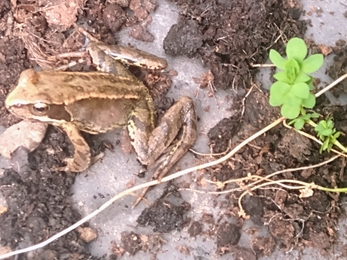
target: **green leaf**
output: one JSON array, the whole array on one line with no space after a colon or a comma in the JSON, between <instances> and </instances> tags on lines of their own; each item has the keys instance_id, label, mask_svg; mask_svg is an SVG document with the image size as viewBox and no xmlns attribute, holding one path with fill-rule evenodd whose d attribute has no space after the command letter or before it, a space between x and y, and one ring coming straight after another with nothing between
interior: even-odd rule
<instances>
[{"instance_id":1,"label":"green leaf","mask_svg":"<svg viewBox=\"0 0 347 260\"><path fill-rule=\"evenodd\" d=\"M315 54L310 56L302 62L301 66L301 70L306 73L311 73L316 71L323 65L324 59L324 58L322 54Z\"/></svg>"},{"instance_id":2,"label":"green leaf","mask_svg":"<svg viewBox=\"0 0 347 260\"><path fill-rule=\"evenodd\" d=\"M297 74L297 76L294 83L298 83L302 82L306 83L310 82L311 78L310 76L309 76L305 73L301 71Z\"/></svg>"},{"instance_id":3,"label":"green leaf","mask_svg":"<svg viewBox=\"0 0 347 260\"><path fill-rule=\"evenodd\" d=\"M305 123L305 120L301 118L298 118L298 120L296 120L294 125L295 129L300 130L302 129Z\"/></svg>"},{"instance_id":4,"label":"green leaf","mask_svg":"<svg viewBox=\"0 0 347 260\"><path fill-rule=\"evenodd\" d=\"M298 117L299 113L300 115L302 99L296 96L290 92L289 91L285 97L285 100L282 106L281 111L282 116L287 117L285 118L292 119Z\"/></svg>"},{"instance_id":5,"label":"green leaf","mask_svg":"<svg viewBox=\"0 0 347 260\"><path fill-rule=\"evenodd\" d=\"M287 78L289 79L290 83L294 83L300 71L300 67L298 63L295 59L289 59L285 64L285 70L287 74Z\"/></svg>"},{"instance_id":6,"label":"green leaf","mask_svg":"<svg viewBox=\"0 0 347 260\"><path fill-rule=\"evenodd\" d=\"M325 129L321 131L320 130L320 134L324 136L329 136L333 134L333 129L329 128L327 129Z\"/></svg>"},{"instance_id":7,"label":"green leaf","mask_svg":"<svg viewBox=\"0 0 347 260\"><path fill-rule=\"evenodd\" d=\"M327 151L330 152L333 145L333 144L329 142L328 145Z\"/></svg>"},{"instance_id":8,"label":"green leaf","mask_svg":"<svg viewBox=\"0 0 347 260\"><path fill-rule=\"evenodd\" d=\"M313 113L308 114L310 115L310 118L319 118L319 114L315 112Z\"/></svg>"},{"instance_id":9,"label":"green leaf","mask_svg":"<svg viewBox=\"0 0 347 260\"><path fill-rule=\"evenodd\" d=\"M293 38L291 39L290 39L286 47L286 52L288 60L290 59L294 59L298 62L301 63L305 58L307 54L307 47L305 43L302 39L298 38Z\"/></svg>"},{"instance_id":10,"label":"green leaf","mask_svg":"<svg viewBox=\"0 0 347 260\"><path fill-rule=\"evenodd\" d=\"M336 129L334 129L334 124L332 119L330 117L327 121L323 120L319 121L316 127L315 128L316 133L317 131L317 135L322 141L326 142L327 140L332 144L328 147L330 147L330 149L335 142L335 140L333 135L336 131ZM325 149L324 147L323 149ZM326 149L328 149L327 147Z\"/></svg>"},{"instance_id":11,"label":"green leaf","mask_svg":"<svg viewBox=\"0 0 347 260\"><path fill-rule=\"evenodd\" d=\"M303 99L297 96L290 91L291 92L288 92L285 98L285 102L283 103L287 103L293 106L297 106L301 107L302 103L302 101Z\"/></svg>"},{"instance_id":12,"label":"green leaf","mask_svg":"<svg viewBox=\"0 0 347 260\"><path fill-rule=\"evenodd\" d=\"M333 136L333 138L335 139L335 143L337 140L336 139L340 136L341 132L336 132Z\"/></svg>"},{"instance_id":13,"label":"green leaf","mask_svg":"<svg viewBox=\"0 0 347 260\"><path fill-rule=\"evenodd\" d=\"M323 121L320 121L315 128L315 132L316 131L319 138L322 139L321 135L322 137L321 133L325 128L322 124L321 122Z\"/></svg>"},{"instance_id":14,"label":"green leaf","mask_svg":"<svg viewBox=\"0 0 347 260\"><path fill-rule=\"evenodd\" d=\"M271 86L270 91L270 98L269 102L271 106L278 106L282 105L285 101L286 100L286 96L290 90L291 86L288 84L283 82L277 81Z\"/></svg>"},{"instance_id":15,"label":"green leaf","mask_svg":"<svg viewBox=\"0 0 347 260\"><path fill-rule=\"evenodd\" d=\"M309 95L307 99L303 99L302 102L302 106L307 108L311 108L310 109L314 107L316 103L316 99L314 95L311 93L309 93ZM317 117L312 117L314 118L318 118L318 114Z\"/></svg>"},{"instance_id":16,"label":"green leaf","mask_svg":"<svg viewBox=\"0 0 347 260\"><path fill-rule=\"evenodd\" d=\"M289 119L293 119L297 117L300 113L300 105L294 105L290 103L285 103L282 105L281 112L282 116L283 116Z\"/></svg>"},{"instance_id":17,"label":"green leaf","mask_svg":"<svg viewBox=\"0 0 347 260\"><path fill-rule=\"evenodd\" d=\"M314 89L313 81L313 79L311 76L310 79L308 82L306 82L309 86L311 91L312 90Z\"/></svg>"},{"instance_id":18,"label":"green leaf","mask_svg":"<svg viewBox=\"0 0 347 260\"><path fill-rule=\"evenodd\" d=\"M323 143L320 150L320 153L322 153L322 151L328 150L329 152L329 139L326 139Z\"/></svg>"},{"instance_id":19,"label":"green leaf","mask_svg":"<svg viewBox=\"0 0 347 260\"><path fill-rule=\"evenodd\" d=\"M285 71L281 71L277 73L274 76L275 79L279 81L287 83L291 83L287 76L287 72Z\"/></svg>"},{"instance_id":20,"label":"green leaf","mask_svg":"<svg viewBox=\"0 0 347 260\"><path fill-rule=\"evenodd\" d=\"M296 96L302 99L306 99L308 98L310 93L309 87L306 83L300 82L302 83L297 83L293 85L291 89L291 93L292 93Z\"/></svg>"},{"instance_id":21,"label":"green leaf","mask_svg":"<svg viewBox=\"0 0 347 260\"><path fill-rule=\"evenodd\" d=\"M276 50L272 49L271 49L269 54L269 58L272 63L278 68L284 70L285 68L285 64L287 60L282 57Z\"/></svg>"},{"instance_id":22,"label":"green leaf","mask_svg":"<svg viewBox=\"0 0 347 260\"><path fill-rule=\"evenodd\" d=\"M293 125L298 119L299 121L299 117L294 119L290 121L289 121L288 125Z\"/></svg>"},{"instance_id":23,"label":"green leaf","mask_svg":"<svg viewBox=\"0 0 347 260\"><path fill-rule=\"evenodd\" d=\"M329 118L326 122L326 128L331 128L331 130L334 126L334 123L332 119L333 118Z\"/></svg>"}]
</instances>

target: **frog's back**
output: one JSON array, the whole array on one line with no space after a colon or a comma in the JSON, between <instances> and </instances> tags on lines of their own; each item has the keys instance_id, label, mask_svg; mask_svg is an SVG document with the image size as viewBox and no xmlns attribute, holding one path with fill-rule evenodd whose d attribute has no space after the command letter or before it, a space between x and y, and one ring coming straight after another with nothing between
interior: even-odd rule
<instances>
[{"instance_id":1,"label":"frog's back","mask_svg":"<svg viewBox=\"0 0 347 260\"><path fill-rule=\"evenodd\" d=\"M63 104L67 105L72 104L77 100L81 100L91 98L120 99L136 99L146 97L146 99L151 99L148 90L141 81L122 77L100 72L67 72L45 71L36 72L32 69L28 69L21 74L18 85L8 96L7 100L12 103L33 104L38 102L58 105Z\"/></svg>"}]
</instances>

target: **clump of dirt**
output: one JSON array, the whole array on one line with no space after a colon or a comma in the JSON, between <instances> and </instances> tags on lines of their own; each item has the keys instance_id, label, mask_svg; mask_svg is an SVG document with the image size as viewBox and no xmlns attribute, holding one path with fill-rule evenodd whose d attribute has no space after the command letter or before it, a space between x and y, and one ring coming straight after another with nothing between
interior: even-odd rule
<instances>
[{"instance_id":1,"label":"clump of dirt","mask_svg":"<svg viewBox=\"0 0 347 260\"><path fill-rule=\"evenodd\" d=\"M337 41L335 46L333 48L333 53L335 54L334 58L334 62L328 69L328 75L334 80L345 74L346 74L347 62L347 48L346 41L342 39ZM341 93L347 94L347 85L346 81L342 81L342 82L332 89L331 94L332 92L335 97L339 97Z\"/></svg>"},{"instance_id":2,"label":"clump of dirt","mask_svg":"<svg viewBox=\"0 0 347 260\"><path fill-rule=\"evenodd\" d=\"M298 20L301 12L293 0L290 6L286 1L268 0L256 1L258 0L208 1L192 0L187 5L185 0L171 0L184 9L180 16L178 23L172 26L164 41L164 50L171 55L185 55L189 57L199 57L210 68L214 76L214 85L218 88L236 88L240 85L248 90L251 81L257 70L251 68L251 64L264 63L268 57L268 49L273 48L277 49L284 45L282 41L295 36L302 37L305 31L306 26L304 22Z\"/></svg>"},{"instance_id":3,"label":"clump of dirt","mask_svg":"<svg viewBox=\"0 0 347 260\"><path fill-rule=\"evenodd\" d=\"M160 199L159 199L149 207L145 209L137 219L137 223L141 226L153 226L153 232L168 233L174 230L180 230L186 223L187 219L185 214L190 210L190 204L184 201L181 201L180 205L176 205L168 200L170 194L175 194L179 196L179 194L176 189L177 189L174 185L168 184L165 189Z\"/></svg>"},{"instance_id":4,"label":"clump of dirt","mask_svg":"<svg viewBox=\"0 0 347 260\"><path fill-rule=\"evenodd\" d=\"M137 234L133 232L121 232L121 240L124 247L121 248L115 245L113 246L112 251L114 252L110 259L118 259L125 251L131 255L135 255L138 251L146 252L150 251L154 255L160 252L161 246L167 242L161 238L160 234L157 233L153 235L149 235ZM111 258L115 256L117 258Z\"/></svg>"},{"instance_id":5,"label":"clump of dirt","mask_svg":"<svg viewBox=\"0 0 347 260\"><path fill-rule=\"evenodd\" d=\"M181 229L184 223L184 214L190 209L189 205L188 208L185 202L181 205L177 206L168 201L162 200L158 200L152 205L144 210L139 217L137 221L140 226L147 226L149 225L154 226L153 231L156 232L167 233L172 231L176 229L179 230Z\"/></svg>"}]
</instances>

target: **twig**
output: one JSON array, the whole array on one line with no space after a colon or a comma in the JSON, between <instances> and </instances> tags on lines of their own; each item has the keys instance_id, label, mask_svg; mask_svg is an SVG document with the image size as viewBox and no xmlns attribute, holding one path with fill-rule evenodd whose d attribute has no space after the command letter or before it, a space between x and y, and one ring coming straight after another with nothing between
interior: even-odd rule
<instances>
[{"instance_id":1,"label":"twig","mask_svg":"<svg viewBox=\"0 0 347 260\"><path fill-rule=\"evenodd\" d=\"M347 73L345 74L344 75L340 77L336 80L321 90L317 93L316 92L315 96L318 97L335 86L342 81L347 78Z\"/></svg>"},{"instance_id":2,"label":"twig","mask_svg":"<svg viewBox=\"0 0 347 260\"><path fill-rule=\"evenodd\" d=\"M275 65L273 64L255 64L251 63L250 66L254 68L262 68L271 67L275 67Z\"/></svg>"},{"instance_id":3,"label":"twig","mask_svg":"<svg viewBox=\"0 0 347 260\"><path fill-rule=\"evenodd\" d=\"M208 157L217 156L221 156L228 153L231 148L231 140L230 138L228 142L228 146L227 148L224 152L218 153L211 153L213 152L206 154L208 153L201 153L196 151L192 149L189 149L189 151L197 155L204 156L210 156Z\"/></svg>"},{"instance_id":4,"label":"twig","mask_svg":"<svg viewBox=\"0 0 347 260\"><path fill-rule=\"evenodd\" d=\"M241 102L241 108L242 106L240 117L242 118L244 114L245 108L245 101L252 91L255 84L252 81L251 83L251 87L248 91L244 97Z\"/></svg>"}]
</instances>

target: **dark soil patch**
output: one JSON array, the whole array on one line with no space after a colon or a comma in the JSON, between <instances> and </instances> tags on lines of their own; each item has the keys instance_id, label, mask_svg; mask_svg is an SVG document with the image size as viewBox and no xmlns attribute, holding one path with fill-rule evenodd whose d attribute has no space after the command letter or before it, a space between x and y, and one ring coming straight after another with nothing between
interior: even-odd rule
<instances>
[{"instance_id":1,"label":"dark soil patch","mask_svg":"<svg viewBox=\"0 0 347 260\"><path fill-rule=\"evenodd\" d=\"M243 86L235 97L234 116L223 120L209 132L214 152L224 152L228 146L228 140L234 146L278 117L278 111L267 104L267 95L255 87L242 106L245 92L250 89L256 69L251 68L251 64L265 62L270 47L283 51L283 42L290 37L303 35L306 25L298 19L301 12L297 5L288 5L286 1L270 0L203 1L193 0L189 2L175 0L183 9L178 24L173 26L164 42L164 48L171 55L184 55L201 58L212 71L214 78L213 84L219 88L233 88ZM237 246L242 226L242 219L237 225L226 222L222 217L216 221L207 212L199 222L186 220L185 214L189 208L186 203L179 205L162 198L144 212L137 222L143 225L151 225L159 232L167 232L187 226L191 237L206 235L216 238L219 254L230 252L239 259L254 259L262 255L271 255L276 246L288 250L293 247L313 246L328 254L337 237L336 224L341 212L338 206L340 197L318 192L306 199L300 198L297 191L290 191L269 189L255 191L243 200L244 209L255 225L261 226L265 224L269 226L269 237L261 237L255 231L252 243L253 251ZM29 156L29 165L19 173L7 169L0 179L0 189L7 201L8 211L0 215L1 231L1 247L8 246L13 250L42 241L65 228L80 219L80 215L71 207L70 188L74 181L74 176L51 171L52 167L61 165L63 159L72 154L72 149L66 135L51 127L41 146ZM4 101L9 89L15 85L21 71L37 65L47 69L66 65L76 59L56 58L59 54L78 50L84 45L84 38L74 30L55 24L30 1L17 1L17 6L10 5L16 1L2 0L0 6L0 45L0 123L6 127L18 121L4 109ZM318 163L328 158L328 154L320 154L318 145L301 137L291 130L278 126L240 151L234 159L209 170L212 179L222 181L246 176L249 172L264 176L275 171ZM104 0L88 1L77 15L77 24L87 26L93 35L106 43L115 44L118 40L112 35L125 26L132 26L132 37L150 42L154 38L145 28L151 19L149 15L155 8L155 0L131 1L128 9L120 4L128 1L119 0L107 5ZM288 172L275 176L275 180L283 178L300 180L330 187L341 187L347 185L344 167L345 161L340 159L331 164L301 172ZM34 254L33 259L96 259L88 253L78 231L74 231L46 247L43 251ZM131 232L122 234L123 249L113 244L111 260L119 257L126 251L133 255L140 250L155 252L163 241L157 235L147 236ZM168 73L146 72L134 68L130 68L150 89L155 99L159 114L171 105L171 101L163 98L171 83ZM337 60L338 68L330 72L340 74L345 68L345 47L339 45L335 52L343 55ZM347 120L347 112L338 107L320 110L326 114L333 113L341 123ZM226 206L230 213L227 217L236 216L237 202L226 197ZM89 63L80 63L68 69L84 71L92 69ZM87 137L94 151L100 151L98 144L94 144L91 138ZM346 124L338 123L337 128L343 131ZM326 104L326 100L320 100L321 105ZM20 259L29 259L26 254Z\"/></svg>"},{"instance_id":2,"label":"dark soil patch","mask_svg":"<svg viewBox=\"0 0 347 260\"><path fill-rule=\"evenodd\" d=\"M137 223L141 226L152 226L154 232L168 233L174 230L181 230L187 221L186 214L190 209L190 204L184 201L180 197L180 195L177 191L177 187L169 183L164 190L164 191L160 198L152 205L144 210L138 218ZM180 201L174 203L168 200L171 196L172 194L172 197L176 197L176 201L179 198Z\"/></svg>"},{"instance_id":3,"label":"dark soil patch","mask_svg":"<svg viewBox=\"0 0 347 260\"><path fill-rule=\"evenodd\" d=\"M328 74L331 78L336 79L346 73L347 61L347 50L346 41L344 40L340 40L336 42L336 46L333 47L333 53L337 55L334 58L334 62L330 67L328 70ZM332 91L335 97L339 97L340 93L346 94L347 84L344 80L343 82L339 83L339 85L335 87Z\"/></svg>"},{"instance_id":4,"label":"dark soil patch","mask_svg":"<svg viewBox=\"0 0 347 260\"><path fill-rule=\"evenodd\" d=\"M278 49L284 46L282 41L274 41L282 32L288 39L295 36L302 37L306 27L305 23L298 20L301 12L295 5L289 6L286 1L270 0L249 0L219 1L215 0L209 1L191 0L188 5L184 0L171 0L183 8L183 12L178 23L172 26L164 42L164 50L171 55L186 55L190 57L199 57L210 68L214 76L214 85L218 88L235 88L239 86L249 87L251 81L257 70L250 69L250 65L256 63L263 63L267 60L269 47Z\"/></svg>"}]
</instances>

